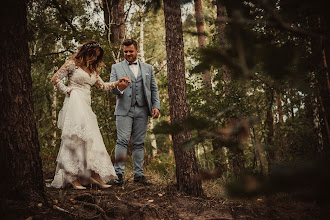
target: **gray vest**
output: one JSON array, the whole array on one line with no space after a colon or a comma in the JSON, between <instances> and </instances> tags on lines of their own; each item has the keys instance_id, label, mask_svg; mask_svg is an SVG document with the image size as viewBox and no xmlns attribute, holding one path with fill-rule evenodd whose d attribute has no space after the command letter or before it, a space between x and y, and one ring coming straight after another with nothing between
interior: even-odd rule
<instances>
[{"instance_id":1,"label":"gray vest","mask_svg":"<svg viewBox=\"0 0 330 220\"><path fill-rule=\"evenodd\" d=\"M140 69L138 75L137 79L135 78L133 74L132 73L133 77L131 79L132 93L131 106L133 106L136 104L139 106L145 106L147 105L145 96L144 92L142 75Z\"/></svg>"}]
</instances>

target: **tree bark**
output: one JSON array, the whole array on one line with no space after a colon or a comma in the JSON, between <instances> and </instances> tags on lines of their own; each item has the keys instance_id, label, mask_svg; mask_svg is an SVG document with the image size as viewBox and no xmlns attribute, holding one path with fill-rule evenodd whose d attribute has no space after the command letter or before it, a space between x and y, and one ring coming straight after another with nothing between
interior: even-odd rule
<instances>
[{"instance_id":1,"label":"tree bark","mask_svg":"<svg viewBox=\"0 0 330 220\"><path fill-rule=\"evenodd\" d=\"M284 125L284 117L282 103L281 93L277 93L276 102L277 106L277 110L279 117L279 125L280 127ZM284 156L286 151L285 146L286 146L285 141L285 136L283 130L282 132L282 128L278 128L277 130L279 131L280 141L281 146L280 157Z\"/></svg>"},{"instance_id":2,"label":"tree bark","mask_svg":"<svg viewBox=\"0 0 330 220\"><path fill-rule=\"evenodd\" d=\"M324 140L325 144L325 152L327 159L330 159L330 104L330 90L329 71L329 67L328 67L330 60L330 54L329 48L330 50L330 44L329 40L330 34L329 28L325 18L321 16L320 21L320 23L321 29L326 37L325 38L321 37L322 42L321 55L321 67L323 71L321 71L320 76L318 80L319 84L321 100L322 100L322 111L324 115L324 124L326 132L326 137L328 137ZM328 56L325 56L327 52Z\"/></svg>"},{"instance_id":3,"label":"tree bark","mask_svg":"<svg viewBox=\"0 0 330 220\"><path fill-rule=\"evenodd\" d=\"M105 28L106 34L106 38L109 43L110 43L110 26L111 16L110 18L111 14L111 0L102 0L102 5L104 16Z\"/></svg>"},{"instance_id":4,"label":"tree bark","mask_svg":"<svg viewBox=\"0 0 330 220\"><path fill-rule=\"evenodd\" d=\"M266 136L267 136L265 141L268 148L269 149L267 153L268 155L267 160L268 158L268 173L271 173L273 161L274 163L277 159L277 155L275 152L273 140L274 136L274 119L272 107L273 107L274 96L274 92L272 88L266 88L266 99L269 104L266 114L265 127L266 132Z\"/></svg>"},{"instance_id":5,"label":"tree bark","mask_svg":"<svg viewBox=\"0 0 330 220\"><path fill-rule=\"evenodd\" d=\"M180 4L174 0L163 0L164 6L164 12L166 32L166 49L167 53L168 89L170 110L171 124L179 123L189 116L190 112L187 104L187 100L185 74L184 51L181 14ZM194 177L199 173L194 149L184 151L182 148L182 144L191 138L191 132L183 131L178 134L173 134L173 145L176 164L176 173L178 189L188 194L196 196L203 195L201 181Z\"/></svg>"},{"instance_id":6,"label":"tree bark","mask_svg":"<svg viewBox=\"0 0 330 220\"><path fill-rule=\"evenodd\" d=\"M204 48L206 47L206 43L204 26L204 22L202 6L202 1L200 0L196 0L194 1L195 11L196 23L198 38L198 42L199 48ZM205 87L212 89L211 77L210 72L209 70L205 70L203 73L202 77Z\"/></svg>"},{"instance_id":7,"label":"tree bark","mask_svg":"<svg viewBox=\"0 0 330 220\"><path fill-rule=\"evenodd\" d=\"M317 102L319 105L320 114L321 122L321 126L323 135L323 140L322 142L323 146L319 146L319 149L321 149L321 157L329 159L330 157L330 131L329 126L330 96L328 86L328 73L327 69L328 69L326 60L324 46L323 48L324 43L324 39L320 36L311 36L311 48L312 52L311 61L311 70L315 73L316 93ZM320 17L312 17L310 23L312 30L324 30L324 27L322 27L322 21Z\"/></svg>"},{"instance_id":8,"label":"tree bark","mask_svg":"<svg viewBox=\"0 0 330 220\"><path fill-rule=\"evenodd\" d=\"M228 45L225 36L225 29L226 25L225 20L226 20L228 15L226 12L225 6L221 3L221 0L216 0L217 12L217 21L216 23L218 31L218 37L220 50L224 53L228 47ZM235 176L239 176L241 171L244 169L244 153L242 149L238 148L229 148L233 156L232 158L231 165L232 163L233 172ZM232 80L231 73L228 67L224 65L221 68L221 72L223 77L224 83L225 84L224 89L225 95L229 95L231 93L229 85L230 84ZM229 117L228 116L227 121L228 124L235 119ZM233 141L236 141L234 137L233 136Z\"/></svg>"},{"instance_id":9,"label":"tree bark","mask_svg":"<svg viewBox=\"0 0 330 220\"><path fill-rule=\"evenodd\" d=\"M34 108L32 100L32 81L30 73L31 69L28 47L26 1L12 0L5 0L6 7L1 7L0 16L0 24L1 28L0 41L0 64L1 68L0 83L0 147L0 196L0 200L15 199L27 201L44 201L44 190L41 157L38 155L40 150L38 140L37 130L34 118Z\"/></svg>"},{"instance_id":10,"label":"tree bark","mask_svg":"<svg viewBox=\"0 0 330 220\"><path fill-rule=\"evenodd\" d=\"M117 62L122 61L123 57L121 54L121 44L123 40L125 37L125 15L124 10L125 0L103 0L103 7L105 24L105 28L111 29L106 31L107 35L107 39L110 44L112 48L113 56L114 61Z\"/></svg>"},{"instance_id":11,"label":"tree bark","mask_svg":"<svg viewBox=\"0 0 330 220\"><path fill-rule=\"evenodd\" d=\"M221 0L216 0L217 12L217 21L218 37L220 48L224 51L228 47L227 42L225 38L225 29L226 25L225 20L227 17L226 11L224 6L221 4ZM223 65L221 69L222 71L224 81L228 83L231 82L231 74L228 68L224 65ZM226 92L229 93L228 89L227 88Z\"/></svg>"},{"instance_id":12,"label":"tree bark","mask_svg":"<svg viewBox=\"0 0 330 220\"><path fill-rule=\"evenodd\" d=\"M319 155L322 155L323 151L323 137L321 125L320 114L320 107L319 102L317 96L317 90L316 85L315 74L311 74L310 81L310 87L311 87L313 92L311 94L310 102L312 109L313 121L314 131L317 137L318 144L317 147L317 151Z\"/></svg>"}]
</instances>

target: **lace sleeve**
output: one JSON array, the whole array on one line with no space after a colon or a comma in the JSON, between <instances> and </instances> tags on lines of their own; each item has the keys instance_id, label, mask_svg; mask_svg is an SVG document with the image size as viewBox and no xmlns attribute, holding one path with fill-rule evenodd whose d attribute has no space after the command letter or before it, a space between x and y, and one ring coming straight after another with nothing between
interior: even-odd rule
<instances>
[{"instance_id":1,"label":"lace sleeve","mask_svg":"<svg viewBox=\"0 0 330 220\"><path fill-rule=\"evenodd\" d=\"M114 88L115 88L116 85L115 84L116 82L109 83L105 83L98 74L96 78L97 78L97 79L95 83L95 87L96 86L100 89L106 91L110 90Z\"/></svg>"},{"instance_id":2,"label":"lace sleeve","mask_svg":"<svg viewBox=\"0 0 330 220\"><path fill-rule=\"evenodd\" d=\"M68 77L69 74L73 72L75 68L75 64L74 61L70 60L68 60L60 69L60 70L55 73L52 79L52 82L54 86L55 86L61 91L66 94L68 94L70 90L63 82L63 78Z\"/></svg>"}]
</instances>

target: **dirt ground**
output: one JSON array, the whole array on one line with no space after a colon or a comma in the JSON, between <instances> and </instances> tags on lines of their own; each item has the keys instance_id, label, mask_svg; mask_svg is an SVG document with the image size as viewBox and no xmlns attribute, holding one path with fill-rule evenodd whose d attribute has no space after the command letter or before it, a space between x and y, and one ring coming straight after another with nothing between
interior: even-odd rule
<instances>
[{"instance_id":1,"label":"dirt ground","mask_svg":"<svg viewBox=\"0 0 330 220\"><path fill-rule=\"evenodd\" d=\"M305 202L294 200L289 194L280 194L266 198L262 197L248 200L242 200L223 198L207 195L200 198L185 195L177 191L174 185L169 184L165 185L157 183L146 187L134 183L130 180L125 183L122 187L114 186L104 190L93 187L86 190L75 190L71 188L61 190L52 188L46 188L46 193L49 204L33 203L25 204L8 201L7 204L11 207L7 212L5 219L116 219L191 219L195 220L204 219L219 219L223 220L236 219L305 219L326 219L330 216L326 208L321 209L319 205L314 202Z\"/></svg>"}]
</instances>

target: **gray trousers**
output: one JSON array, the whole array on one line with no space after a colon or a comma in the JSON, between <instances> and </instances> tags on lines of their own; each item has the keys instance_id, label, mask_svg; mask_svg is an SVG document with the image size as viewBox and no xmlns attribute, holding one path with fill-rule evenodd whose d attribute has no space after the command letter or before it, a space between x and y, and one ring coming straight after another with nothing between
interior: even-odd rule
<instances>
[{"instance_id":1,"label":"gray trousers","mask_svg":"<svg viewBox=\"0 0 330 220\"><path fill-rule=\"evenodd\" d=\"M127 116L116 116L117 138L115 149L115 159L126 157L127 153L127 148L131 135L132 137L133 147L132 151L133 161L133 167L134 177L143 176L144 148L144 144L148 121L148 110L147 106L140 107L140 106L135 105L131 107L129 112ZM114 167L117 175L119 174L123 175L125 170L125 161L120 161L115 163Z\"/></svg>"}]
</instances>

